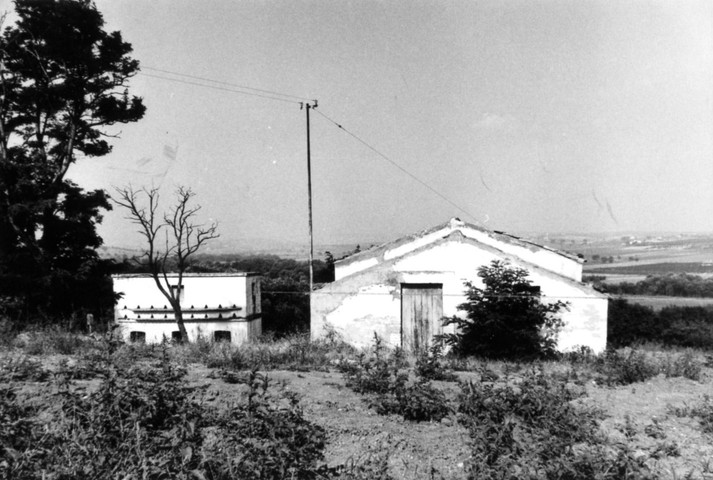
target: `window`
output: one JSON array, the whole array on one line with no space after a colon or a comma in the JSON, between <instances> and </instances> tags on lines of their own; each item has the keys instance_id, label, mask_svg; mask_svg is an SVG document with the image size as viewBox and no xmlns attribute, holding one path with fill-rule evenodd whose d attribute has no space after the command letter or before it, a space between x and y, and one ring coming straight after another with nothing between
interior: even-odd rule
<instances>
[{"instance_id":1,"label":"window","mask_svg":"<svg viewBox=\"0 0 713 480\"><path fill-rule=\"evenodd\" d=\"M252 311L253 313L257 312L256 297L256 282L253 282L252 285Z\"/></svg>"},{"instance_id":2,"label":"window","mask_svg":"<svg viewBox=\"0 0 713 480\"><path fill-rule=\"evenodd\" d=\"M179 341L181 337L180 331L172 331L171 335L172 341Z\"/></svg>"},{"instance_id":3,"label":"window","mask_svg":"<svg viewBox=\"0 0 713 480\"><path fill-rule=\"evenodd\" d=\"M146 336L145 332L139 331L131 331L130 334L130 341L133 343L141 342L139 343L145 343L146 337Z\"/></svg>"},{"instance_id":4,"label":"window","mask_svg":"<svg viewBox=\"0 0 713 480\"><path fill-rule=\"evenodd\" d=\"M229 331L214 331L214 341L217 342L231 342L231 332Z\"/></svg>"},{"instance_id":5,"label":"window","mask_svg":"<svg viewBox=\"0 0 713 480\"><path fill-rule=\"evenodd\" d=\"M172 296L173 296L178 299L179 303L184 299L185 293L185 286L181 284L180 291L179 290L178 285L171 285L170 287Z\"/></svg>"}]
</instances>

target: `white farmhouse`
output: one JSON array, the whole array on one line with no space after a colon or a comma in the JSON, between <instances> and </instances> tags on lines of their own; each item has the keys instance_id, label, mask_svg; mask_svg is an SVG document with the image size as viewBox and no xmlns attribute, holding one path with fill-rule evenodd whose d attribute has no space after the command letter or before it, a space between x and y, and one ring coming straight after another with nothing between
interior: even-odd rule
<instances>
[{"instance_id":1,"label":"white farmhouse","mask_svg":"<svg viewBox=\"0 0 713 480\"><path fill-rule=\"evenodd\" d=\"M513 266L526 269L533 284L539 286L544 302L566 301L570 309L559 313L565 324L558 337L558 350L563 351L580 346L587 346L598 353L606 348L608 298L581 282L583 260L575 256L533 243L505 233L491 231L453 218L448 222L420 233L399 239L350 256L335 263L335 281L313 292L311 304L311 330L313 339L321 337L330 329L335 329L346 341L363 348L371 343L375 333L391 346L400 346L410 351L426 346L434 334L443 333L441 317L461 314L456 307L466 301L464 281L470 281L480 288L485 287L477 273L478 268L497 260L507 261Z\"/></svg>"},{"instance_id":2,"label":"white farmhouse","mask_svg":"<svg viewBox=\"0 0 713 480\"><path fill-rule=\"evenodd\" d=\"M252 273L184 273L180 295L184 323L190 340L194 340L201 336L207 339L240 343L252 340L262 333L260 282L259 275ZM123 294L115 308L115 322L121 329L125 340L157 343L166 339L170 340L179 336L178 329L173 312L167 300L159 290L151 276L146 274L112 275L114 293ZM177 289L178 274L168 274L169 282Z\"/></svg>"}]
</instances>

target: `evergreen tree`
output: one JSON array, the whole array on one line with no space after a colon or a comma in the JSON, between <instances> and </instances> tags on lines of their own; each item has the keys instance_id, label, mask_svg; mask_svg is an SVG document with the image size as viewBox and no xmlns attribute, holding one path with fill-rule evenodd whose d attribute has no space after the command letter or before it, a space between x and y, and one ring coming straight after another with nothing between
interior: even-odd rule
<instances>
[{"instance_id":1,"label":"evergreen tree","mask_svg":"<svg viewBox=\"0 0 713 480\"><path fill-rule=\"evenodd\" d=\"M22 305L25 317L39 310L64 314L79 308L93 309L96 296L107 292L106 267L99 259L95 249L103 243L95 228L101 220L101 211L111 209L105 190L87 192L66 178L69 168L79 158L100 157L112 151L107 139L114 137L106 128L119 123L135 122L143 117L145 108L140 98L128 95L128 80L138 72L139 62L130 57L131 45L123 41L120 32L105 32L103 17L92 2L85 0L40 1L15 0L16 24L6 28L0 37L0 295Z\"/></svg>"}]
</instances>

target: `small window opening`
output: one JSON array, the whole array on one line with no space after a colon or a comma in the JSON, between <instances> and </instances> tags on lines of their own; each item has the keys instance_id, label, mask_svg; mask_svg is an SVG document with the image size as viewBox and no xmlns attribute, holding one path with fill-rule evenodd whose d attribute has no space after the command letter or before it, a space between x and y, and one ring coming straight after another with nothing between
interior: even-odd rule
<instances>
[{"instance_id":1,"label":"small window opening","mask_svg":"<svg viewBox=\"0 0 713 480\"><path fill-rule=\"evenodd\" d=\"M172 340L174 341L178 341L182 338L181 337L180 331L172 331L171 336Z\"/></svg>"},{"instance_id":2,"label":"small window opening","mask_svg":"<svg viewBox=\"0 0 713 480\"><path fill-rule=\"evenodd\" d=\"M214 331L214 341L217 342L231 342L231 332L229 331Z\"/></svg>"},{"instance_id":3,"label":"small window opening","mask_svg":"<svg viewBox=\"0 0 713 480\"><path fill-rule=\"evenodd\" d=\"M173 296L180 302L178 303L182 302L185 296L185 285L181 285L180 288L180 292L178 285L171 285L170 287L172 296Z\"/></svg>"},{"instance_id":4,"label":"small window opening","mask_svg":"<svg viewBox=\"0 0 713 480\"><path fill-rule=\"evenodd\" d=\"M146 333L141 331L131 331L130 334L130 341L133 343L145 343L146 337Z\"/></svg>"}]
</instances>

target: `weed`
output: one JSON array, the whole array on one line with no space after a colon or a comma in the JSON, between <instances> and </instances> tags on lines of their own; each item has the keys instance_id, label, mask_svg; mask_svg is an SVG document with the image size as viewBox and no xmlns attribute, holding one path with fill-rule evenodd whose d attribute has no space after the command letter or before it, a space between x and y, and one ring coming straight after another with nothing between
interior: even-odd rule
<instances>
[{"instance_id":1,"label":"weed","mask_svg":"<svg viewBox=\"0 0 713 480\"><path fill-rule=\"evenodd\" d=\"M670 357L666 358L662 366L663 372L667 378L674 377L682 377L696 381L700 381L703 364L698 361L693 353L689 350L678 356L672 361Z\"/></svg>"},{"instance_id":2,"label":"weed","mask_svg":"<svg viewBox=\"0 0 713 480\"><path fill-rule=\"evenodd\" d=\"M219 474L219 478L263 479L280 478L300 479L314 478L318 462L322 460L326 436L323 429L305 420L296 397L288 395L282 398L273 397L268 391L269 378L252 370L247 381L249 389L247 403L231 409L217 419L221 429L222 438L209 449L207 457L213 459L208 461L208 470Z\"/></svg>"},{"instance_id":3,"label":"weed","mask_svg":"<svg viewBox=\"0 0 713 480\"><path fill-rule=\"evenodd\" d=\"M608 350L601 356L597 357L594 363L594 369L599 375L599 381L607 385L628 385L633 383L645 381L657 375L660 370L659 365L651 359L643 352L625 349L624 351Z\"/></svg>"},{"instance_id":4,"label":"weed","mask_svg":"<svg viewBox=\"0 0 713 480\"><path fill-rule=\"evenodd\" d=\"M625 421L623 425L618 425L618 430L629 440L633 439L638 433L637 427L634 421L628 413L624 418Z\"/></svg>"},{"instance_id":5,"label":"weed","mask_svg":"<svg viewBox=\"0 0 713 480\"><path fill-rule=\"evenodd\" d=\"M400 358L398 354L390 354L380 338L375 334L372 350L373 354L369 356L363 352L358 355L355 362L341 362L340 368L345 379L347 386L357 393L372 394L388 394L404 388L408 375L399 371Z\"/></svg>"},{"instance_id":6,"label":"weed","mask_svg":"<svg viewBox=\"0 0 713 480\"><path fill-rule=\"evenodd\" d=\"M53 385L57 390L54 403L42 408L28 406L18 398L15 389L6 387L0 388L0 478L46 479L75 478L209 478L215 480L273 478L314 479L324 446L324 430L304 419L297 398L289 395L273 396L268 390L268 379L254 371L247 377L248 395L246 403L232 406L221 413L201 400L202 388L187 386L184 379L185 369L170 362L168 345L161 348L161 360L156 366L132 365L127 368L115 363L117 353L124 350L108 344L97 366L103 379L96 391L87 392L74 386L66 374L56 375ZM60 371L69 371L74 368L65 363L60 365Z\"/></svg>"},{"instance_id":7,"label":"weed","mask_svg":"<svg viewBox=\"0 0 713 480\"><path fill-rule=\"evenodd\" d=\"M403 353L400 349L389 353L379 337L375 334L372 355L368 356L364 353L359 354L356 361L342 363L341 367L347 386L357 393L372 395L369 400L369 405L382 415L395 414L402 415L404 419L415 421L438 421L448 415L451 411L444 393L423 380L411 385L407 385L408 375L399 370L404 363ZM434 362L421 361L422 374L432 375L439 371ZM432 353L431 358L437 360L440 351L437 347Z\"/></svg>"},{"instance_id":8,"label":"weed","mask_svg":"<svg viewBox=\"0 0 713 480\"><path fill-rule=\"evenodd\" d=\"M410 421L439 421L450 414L452 410L443 392L435 388L429 383L419 382L390 393L379 395L372 399L369 405L382 415L397 414Z\"/></svg>"},{"instance_id":9,"label":"weed","mask_svg":"<svg viewBox=\"0 0 713 480\"><path fill-rule=\"evenodd\" d=\"M644 433L648 436L652 438L661 440L666 438L666 434L664 429L656 418L652 418L652 422L644 427Z\"/></svg>"},{"instance_id":10,"label":"weed","mask_svg":"<svg viewBox=\"0 0 713 480\"><path fill-rule=\"evenodd\" d=\"M7 382L24 380L27 381L36 381L40 382L45 381L50 377L50 372L44 369L40 361L29 358L23 355L18 356L10 356L0 359L0 382Z\"/></svg>"},{"instance_id":11,"label":"weed","mask_svg":"<svg viewBox=\"0 0 713 480\"><path fill-rule=\"evenodd\" d=\"M603 415L601 411L577 405L574 401L583 395L548 377L540 370L534 369L525 373L520 383L483 384L470 382L462 384L459 399L459 422L468 429L471 440L472 455L466 465L469 478L487 479L514 478L543 479L555 478L578 479L600 478L607 479L623 478L638 479L652 478L643 460L635 457L628 447L607 444L599 432L599 422Z\"/></svg>"},{"instance_id":12,"label":"weed","mask_svg":"<svg viewBox=\"0 0 713 480\"><path fill-rule=\"evenodd\" d=\"M566 352L561 355L562 360L566 361L574 365L586 365L592 363L596 356L591 348L587 346L579 346L567 352Z\"/></svg>"},{"instance_id":13,"label":"weed","mask_svg":"<svg viewBox=\"0 0 713 480\"><path fill-rule=\"evenodd\" d=\"M96 342L93 338L80 335L62 329L58 327L52 327L41 330L38 330L23 336L19 342L26 354L32 355L60 354L65 355L74 355L92 348L96 346Z\"/></svg>"},{"instance_id":14,"label":"weed","mask_svg":"<svg viewBox=\"0 0 713 480\"><path fill-rule=\"evenodd\" d=\"M332 480L392 480L395 478L389 474L389 469L388 464L389 458L395 447L391 439L388 439L375 446L369 446L366 453L357 457L351 457L342 465L330 468L324 468L321 472L324 478L328 478Z\"/></svg>"},{"instance_id":15,"label":"weed","mask_svg":"<svg viewBox=\"0 0 713 480\"><path fill-rule=\"evenodd\" d=\"M671 414L678 417L698 417L701 429L704 433L713 434L713 398L708 395L704 395L702 400L697 406L692 406L685 404L682 406L677 406L667 405L667 411Z\"/></svg>"},{"instance_id":16,"label":"weed","mask_svg":"<svg viewBox=\"0 0 713 480\"><path fill-rule=\"evenodd\" d=\"M445 367L442 360L443 354L443 341L434 341L428 350L420 351L417 357L414 372L416 376L425 381L431 380L450 381L456 381L457 377L449 370Z\"/></svg>"},{"instance_id":17,"label":"weed","mask_svg":"<svg viewBox=\"0 0 713 480\"><path fill-rule=\"evenodd\" d=\"M658 459L666 457L678 457L681 455L679 445L674 441L670 441L668 442L661 442L656 445L655 449L651 452L651 458Z\"/></svg>"}]
</instances>

